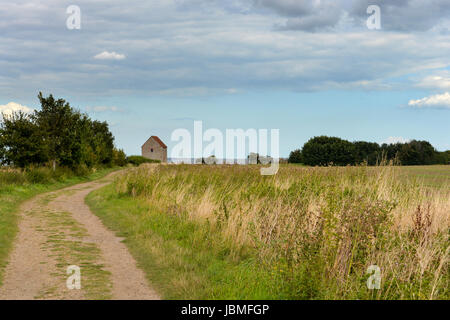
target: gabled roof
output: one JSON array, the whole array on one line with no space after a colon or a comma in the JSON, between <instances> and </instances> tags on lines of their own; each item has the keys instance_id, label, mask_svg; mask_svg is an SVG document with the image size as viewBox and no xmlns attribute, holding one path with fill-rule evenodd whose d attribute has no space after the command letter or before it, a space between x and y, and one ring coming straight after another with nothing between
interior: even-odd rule
<instances>
[{"instance_id":1,"label":"gabled roof","mask_svg":"<svg viewBox=\"0 0 450 320\"><path fill-rule=\"evenodd\" d=\"M167 149L167 147L158 136L151 136L146 142L150 140L151 139L155 140L162 148ZM145 146L145 143L144 144Z\"/></svg>"}]
</instances>

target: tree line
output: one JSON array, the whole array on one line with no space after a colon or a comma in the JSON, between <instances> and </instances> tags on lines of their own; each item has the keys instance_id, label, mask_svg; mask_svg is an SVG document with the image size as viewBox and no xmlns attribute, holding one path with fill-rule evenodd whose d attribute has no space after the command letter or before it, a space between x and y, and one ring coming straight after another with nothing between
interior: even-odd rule
<instances>
[{"instance_id":1,"label":"tree line","mask_svg":"<svg viewBox=\"0 0 450 320\"><path fill-rule=\"evenodd\" d=\"M30 114L22 112L15 112L10 115L2 114L2 120L0 124L0 164L21 167L46 165L51 167L62 166L72 168L101 166L122 165L126 164L126 157L124 151L115 149L114 142L114 137L110 131L107 122L102 122L90 119L87 115L73 108L63 99L55 99L52 94L45 98L40 91L38 98L42 108Z\"/></svg>"},{"instance_id":2,"label":"tree line","mask_svg":"<svg viewBox=\"0 0 450 320\"><path fill-rule=\"evenodd\" d=\"M397 164L406 165L421 165L444 164L450 164L450 150L443 152L438 151L427 141L422 141L414 140L405 143L387 144L385 143L380 145L377 143L361 141L352 142L336 137L320 136L312 138L304 144L302 149L298 149L291 152L288 161L291 163L301 163L312 166L319 166L336 165L340 166L361 164L376 165L384 161L392 161Z\"/></svg>"}]
</instances>

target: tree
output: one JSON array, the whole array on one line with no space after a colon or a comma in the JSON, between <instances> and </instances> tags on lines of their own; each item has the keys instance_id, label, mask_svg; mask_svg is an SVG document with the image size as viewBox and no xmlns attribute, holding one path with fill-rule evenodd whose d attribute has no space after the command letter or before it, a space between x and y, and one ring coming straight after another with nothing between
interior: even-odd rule
<instances>
[{"instance_id":1,"label":"tree","mask_svg":"<svg viewBox=\"0 0 450 320\"><path fill-rule=\"evenodd\" d=\"M436 152L435 159L435 161L433 161L437 164L450 164L450 150L448 151L440 152Z\"/></svg>"},{"instance_id":2,"label":"tree","mask_svg":"<svg viewBox=\"0 0 450 320\"><path fill-rule=\"evenodd\" d=\"M314 137L304 144L301 154L304 164L315 166L315 165L324 166L332 164L337 165L341 165L354 164L356 160L356 148L351 142L335 137L319 136L321 137Z\"/></svg>"},{"instance_id":3,"label":"tree","mask_svg":"<svg viewBox=\"0 0 450 320\"><path fill-rule=\"evenodd\" d=\"M421 141L413 140L407 143L383 144L380 146L376 143L362 141L350 142L339 138L333 137L320 136L311 139L303 146L302 151L296 150L290 153L289 162L293 163L300 161L305 164L310 165L330 165L328 164L343 165L365 163L369 165L375 165L383 160L392 160L403 165L417 165L446 164L450 164L450 151L443 152L439 152L427 141Z\"/></svg>"},{"instance_id":4,"label":"tree","mask_svg":"<svg viewBox=\"0 0 450 320\"><path fill-rule=\"evenodd\" d=\"M289 163L302 163L302 154L300 149L297 149L291 152L290 153L288 160Z\"/></svg>"},{"instance_id":5,"label":"tree","mask_svg":"<svg viewBox=\"0 0 450 320\"><path fill-rule=\"evenodd\" d=\"M388 144L385 143L381 145L381 157L386 160L397 160L399 157L400 152L403 146L403 144L402 143Z\"/></svg>"},{"instance_id":6,"label":"tree","mask_svg":"<svg viewBox=\"0 0 450 320\"><path fill-rule=\"evenodd\" d=\"M116 159L123 164L125 156L123 151L114 152L114 138L106 122L93 121L86 115L74 109L63 99L54 99L52 95L45 97L40 92L38 96L41 106L41 110L35 111L33 115L28 115L20 112L4 118L0 128L0 162L22 167L32 164L42 165L50 161L54 170L57 164L73 168L81 166L109 165Z\"/></svg>"},{"instance_id":7,"label":"tree","mask_svg":"<svg viewBox=\"0 0 450 320\"><path fill-rule=\"evenodd\" d=\"M3 120L0 126L0 146L2 163L22 167L35 163L41 163L47 161L47 150L45 145L43 142L43 137L38 127L33 120L33 117L22 112L17 112L9 116L3 115Z\"/></svg>"},{"instance_id":8,"label":"tree","mask_svg":"<svg viewBox=\"0 0 450 320\"><path fill-rule=\"evenodd\" d=\"M113 152L114 164L118 166L125 166L127 163L126 155L124 151L121 149L116 149L114 148Z\"/></svg>"},{"instance_id":9,"label":"tree","mask_svg":"<svg viewBox=\"0 0 450 320\"><path fill-rule=\"evenodd\" d=\"M352 143L355 145L356 157L356 163L361 163L365 162L369 165L376 165L381 159L381 152L380 146L376 143L367 142L363 141L359 141Z\"/></svg>"},{"instance_id":10,"label":"tree","mask_svg":"<svg viewBox=\"0 0 450 320\"><path fill-rule=\"evenodd\" d=\"M401 149L399 153L399 159L403 165L429 165L435 163L436 157L436 151L430 143L426 141L421 141L413 140L408 143L403 144Z\"/></svg>"},{"instance_id":11,"label":"tree","mask_svg":"<svg viewBox=\"0 0 450 320\"><path fill-rule=\"evenodd\" d=\"M52 162L53 169L55 169L57 161L62 165L66 165L71 167L80 162L81 152L81 141L77 138L80 128L77 122L80 120L80 113L72 109L66 101L62 99L55 100L51 95L45 99L41 91L38 96L41 106L41 111L35 111L36 122L43 133L45 142L48 148L48 152L49 158Z\"/></svg>"},{"instance_id":12,"label":"tree","mask_svg":"<svg viewBox=\"0 0 450 320\"><path fill-rule=\"evenodd\" d=\"M109 130L107 122L92 121L92 131L93 135L91 138L91 145L94 151L98 155L97 162L100 164L106 164L111 163L113 159L114 139L113 135Z\"/></svg>"}]
</instances>

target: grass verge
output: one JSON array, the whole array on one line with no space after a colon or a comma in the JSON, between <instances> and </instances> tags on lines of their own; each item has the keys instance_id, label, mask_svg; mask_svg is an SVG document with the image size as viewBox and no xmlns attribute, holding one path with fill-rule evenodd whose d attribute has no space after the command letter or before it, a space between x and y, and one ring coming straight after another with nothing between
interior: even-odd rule
<instances>
[{"instance_id":1,"label":"grass verge","mask_svg":"<svg viewBox=\"0 0 450 320\"><path fill-rule=\"evenodd\" d=\"M214 237L218 238L201 224L190 221L187 217L183 218L161 212L147 203L134 199L117 197L113 186L110 185L89 194L86 200L92 211L99 216L107 227L117 232L118 236L126 238L125 243L141 268L145 271L148 279L157 292L165 299L272 299L282 286L283 268L270 270L264 269L251 255L243 253L240 257L233 257L229 255L228 244L217 241L210 242Z\"/></svg>"}]
</instances>

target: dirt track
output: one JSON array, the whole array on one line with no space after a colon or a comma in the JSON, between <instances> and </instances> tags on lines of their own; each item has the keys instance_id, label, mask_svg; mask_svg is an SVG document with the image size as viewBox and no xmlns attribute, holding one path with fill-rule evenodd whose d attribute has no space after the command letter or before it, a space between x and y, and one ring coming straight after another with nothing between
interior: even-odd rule
<instances>
[{"instance_id":1,"label":"dirt track","mask_svg":"<svg viewBox=\"0 0 450 320\"><path fill-rule=\"evenodd\" d=\"M100 180L81 184L38 196L22 205L18 235L6 269L4 283L0 290L0 299L149 299L159 299L157 293L150 288L143 272L137 266L136 262L118 237L101 223L100 219L93 214L84 201L88 193L109 183L114 175L112 174ZM81 273L81 289L68 289L66 283L68 277L67 268L71 265L79 266Z\"/></svg>"}]
</instances>

